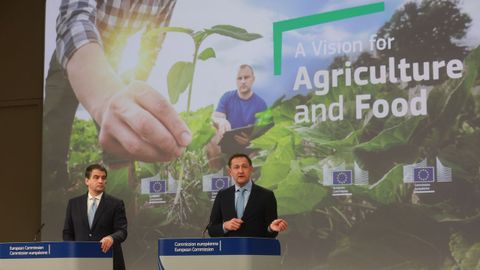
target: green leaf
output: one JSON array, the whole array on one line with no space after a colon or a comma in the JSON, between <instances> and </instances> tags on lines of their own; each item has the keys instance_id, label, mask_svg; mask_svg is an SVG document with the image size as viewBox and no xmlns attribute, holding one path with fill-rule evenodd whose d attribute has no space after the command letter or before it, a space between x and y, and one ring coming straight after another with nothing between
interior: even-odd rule
<instances>
[{"instance_id":1,"label":"green leaf","mask_svg":"<svg viewBox=\"0 0 480 270\"><path fill-rule=\"evenodd\" d=\"M293 144L293 140L292 136L288 136L279 139L276 146L275 150L270 153L267 158L261 170L261 175L258 181L259 184L265 187L270 188L276 186L279 182L283 180L290 170L290 161L295 159L295 154Z\"/></svg>"},{"instance_id":2,"label":"green leaf","mask_svg":"<svg viewBox=\"0 0 480 270\"><path fill-rule=\"evenodd\" d=\"M171 103L176 104L178 100L181 93L183 93L192 82L193 68L193 64L190 62L179 61L172 66L168 73L167 78L168 91Z\"/></svg>"},{"instance_id":3,"label":"green leaf","mask_svg":"<svg viewBox=\"0 0 480 270\"><path fill-rule=\"evenodd\" d=\"M449 244L452 255L457 263L459 264L461 269L477 269L480 265L480 241L474 244L470 244L468 240L460 233L455 233L451 235Z\"/></svg>"},{"instance_id":4,"label":"green leaf","mask_svg":"<svg viewBox=\"0 0 480 270\"><path fill-rule=\"evenodd\" d=\"M446 90L448 91L448 96L440 114L438 118L439 124L447 128L451 126L451 123L455 121L456 118L464 108L464 105L467 100L469 92L473 86L477 77L478 71L480 64L480 47L478 47L468 55L465 61L465 71L462 79L454 80L452 81L457 82L457 86ZM447 81L446 84L452 84Z\"/></svg>"},{"instance_id":5,"label":"green leaf","mask_svg":"<svg viewBox=\"0 0 480 270\"><path fill-rule=\"evenodd\" d=\"M136 163L136 171L137 177L143 178L144 177L149 177L157 174L159 170L158 166L154 163L140 162L140 161Z\"/></svg>"},{"instance_id":6,"label":"green leaf","mask_svg":"<svg viewBox=\"0 0 480 270\"><path fill-rule=\"evenodd\" d=\"M259 112L255 114L256 120L255 124L260 126L263 125L268 125L272 123L273 123L273 119L272 110L273 109L269 108L267 110L260 112Z\"/></svg>"},{"instance_id":7,"label":"green leaf","mask_svg":"<svg viewBox=\"0 0 480 270\"><path fill-rule=\"evenodd\" d=\"M286 177L278 184L278 188L274 191L278 202L278 207L279 215L288 215L308 212L314 209L316 205L324 199L328 195L327 189L317 183L307 181L304 174L301 170L298 161L292 161L292 168Z\"/></svg>"},{"instance_id":8,"label":"green leaf","mask_svg":"<svg viewBox=\"0 0 480 270\"><path fill-rule=\"evenodd\" d=\"M197 31L191 36L193 36L193 40L195 44L195 48L199 49L200 45L205 38L209 36L208 35L205 31Z\"/></svg>"},{"instance_id":9,"label":"green leaf","mask_svg":"<svg viewBox=\"0 0 480 270\"><path fill-rule=\"evenodd\" d=\"M97 130L93 120L84 120L76 118L73 123L69 149L68 162L69 175L71 180L76 181L76 179L82 179L83 181L85 167L89 165L93 161L98 161L102 159L102 154L101 147L99 144L97 136Z\"/></svg>"},{"instance_id":10,"label":"green leaf","mask_svg":"<svg viewBox=\"0 0 480 270\"><path fill-rule=\"evenodd\" d=\"M174 32L185 33L191 35L192 35L194 31L192 29L181 27L158 27L157 30L163 32Z\"/></svg>"},{"instance_id":11,"label":"green leaf","mask_svg":"<svg viewBox=\"0 0 480 270\"><path fill-rule=\"evenodd\" d=\"M130 201L134 196L134 191L130 188L128 184L129 174L129 170L128 166L117 169L109 169L108 173L108 177L107 192L113 194L118 197L126 201Z\"/></svg>"},{"instance_id":12,"label":"green leaf","mask_svg":"<svg viewBox=\"0 0 480 270\"><path fill-rule=\"evenodd\" d=\"M263 135L251 141L251 143L250 147L256 149L256 148L263 149L273 149L277 143L277 140L286 136L290 136L294 133L288 128L279 125L275 125Z\"/></svg>"},{"instance_id":13,"label":"green leaf","mask_svg":"<svg viewBox=\"0 0 480 270\"><path fill-rule=\"evenodd\" d=\"M405 187L403 181L403 165L401 164L396 166L386 173L383 178L371 186L371 197L377 201L383 204L388 204L401 201L401 199L403 196Z\"/></svg>"},{"instance_id":14,"label":"green leaf","mask_svg":"<svg viewBox=\"0 0 480 270\"><path fill-rule=\"evenodd\" d=\"M215 52L213 48L209 47L204 50L198 55L198 59L205 61L206 60L210 58L215 58L216 56Z\"/></svg>"},{"instance_id":15,"label":"green leaf","mask_svg":"<svg viewBox=\"0 0 480 270\"><path fill-rule=\"evenodd\" d=\"M211 116L213 112L213 105L209 105L189 114L188 118L186 116L186 112L183 112L180 114L183 119L188 119L187 123L193 136L191 144L186 148L189 150L199 150L211 140L215 133L215 129L210 122Z\"/></svg>"},{"instance_id":16,"label":"green leaf","mask_svg":"<svg viewBox=\"0 0 480 270\"><path fill-rule=\"evenodd\" d=\"M314 153L318 158L323 158L329 155L335 155L338 157L342 157L346 161L351 161L353 157L352 152L353 147L358 143L357 132L352 132L344 137L338 140L326 137L323 132L321 127L304 127L296 129L298 134L302 139L304 143L304 151Z\"/></svg>"},{"instance_id":17,"label":"green leaf","mask_svg":"<svg viewBox=\"0 0 480 270\"><path fill-rule=\"evenodd\" d=\"M384 130L368 142L363 143L357 146L355 150L358 151L374 152L379 151L385 151L395 147L401 146L409 143L410 138L414 133L416 129L424 118L426 117L421 116L417 117L413 117L393 127Z\"/></svg>"},{"instance_id":18,"label":"green leaf","mask_svg":"<svg viewBox=\"0 0 480 270\"><path fill-rule=\"evenodd\" d=\"M374 212L363 222L356 225L355 229L341 239L336 241L337 245L327 258L323 269L335 270L352 269L439 269L445 257L443 250L445 243L448 239L447 230L439 226L427 216L425 212L411 206L399 204L392 204L381 208ZM476 268L463 268L467 270Z\"/></svg>"},{"instance_id":19,"label":"green leaf","mask_svg":"<svg viewBox=\"0 0 480 270\"><path fill-rule=\"evenodd\" d=\"M287 136L292 136L294 132L291 127L294 123L292 116L295 112L295 106L302 102L301 98L292 98L292 99L285 101L282 103L278 103L278 106L272 107L258 115L260 118L260 124L266 123L270 124L273 118L274 126L261 136L251 141L251 148L272 149L274 148L278 140Z\"/></svg>"},{"instance_id":20,"label":"green leaf","mask_svg":"<svg viewBox=\"0 0 480 270\"><path fill-rule=\"evenodd\" d=\"M218 25L214 26L210 29L205 29L205 33L211 34L215 33L221 35L230 37L236 39L246 41L251 41L262 37L260 34L247 32L245 29L237 27L230 25Z\"/></svg>"}]
</instances>

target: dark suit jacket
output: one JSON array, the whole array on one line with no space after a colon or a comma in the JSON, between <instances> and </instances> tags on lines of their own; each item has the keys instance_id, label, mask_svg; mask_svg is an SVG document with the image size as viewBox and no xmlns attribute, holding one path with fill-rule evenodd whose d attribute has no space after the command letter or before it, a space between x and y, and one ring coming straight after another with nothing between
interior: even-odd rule
<instances>
[{"instance_id":1,"label":"dark suit jacket","mask_svg":"<svg viewBox=\"0 0 480 270\"><path fill-rule=\"evenodd\" d=\"M223 227L223 222L237 217L235 207L235 186L219 191L215 199L212 209L208 230L210 237L223 237L227 236L238 237L276 237L278 232L268 232L268 227L273 220L277 219L277 209L276 200L273 192L260 186L253 184L252 189L242 219L244 222L238 231L229 231L224 234Z\"/></svg>"},{"instance_id":2,"label":"dark suit jacket","mask_svg":"<svg viewBox=\"0 0 480 270\"><path fill-rule=\"evenodd\" d=\"M125 208L123 201L103 193L102 198L97 208L92 225L92 229L89 228L87 212L87 202L88 194L86 194L70 199L67 206L65 222L63 232L63 241L98 241L109 234L114 239L113 250L113 258L114 270L124 270L125 266L121 244L127 237L127 222Z\"/></svg>"}]
</instances>

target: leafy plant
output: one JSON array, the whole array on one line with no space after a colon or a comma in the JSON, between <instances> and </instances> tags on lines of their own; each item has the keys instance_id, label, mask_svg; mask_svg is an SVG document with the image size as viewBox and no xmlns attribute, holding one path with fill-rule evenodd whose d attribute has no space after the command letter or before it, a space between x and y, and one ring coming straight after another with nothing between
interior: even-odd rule
<instances>
[{"instance_id":1,"label":"leafy plant","mask_svg":"<svg viewBox=\"0 0 480 270\"><path fill-rule=\"evenodd\" d=\"M292 216L288 219L302 218L302 232L295 232L296 236L316 234L316 238L326 241L334 239L335 243L327 252L330 256L320 257L314 265L322 265L329 269L452 269L455 265L462 269L474 269L473 265L478 265L480 238L466 243L459 235L467 235L471 240L473 232L464 228L479 225L480 185L480 134L478 93L473 90L478 84L480 64L480 47L473 50L466 58L464 76L460 79L450 79L432 88L428 101L428 116L377 119L365 117L366 121L357 121L350 113L352 104L344 103L346 119L341 122L318 122L311 126L295 125L292 117L298 104L332 103L336 101L333 95L319 96L296 96L288 100L283 100L270 108L275 126L265 134L252 142L252 147L261 150L255 160L260 169L258 183L274 190L279 200L279 213ZM445 165L453 169L454 183L448 186L436 185L436 196L422 196L414 193L411 185L403 183L403 165L414 163L426 158L431 160L438 156ZM353 195L349 199L330 198L331 188L322 184L323 166L334 167L344 163L351 164L355 161L369 172L370 186L353 186L349 188ZM375 87L351 87L339 86L336 93L348 96L351 92L371 94L373 98L382 98L390 100L409 90L391 86L389 92ZM449 231L457 231L449 241ZM294 238L287 237L287 242L297 242ZM400 222L403 218L409 222L408 226Z\"/></svg>"},{"instance_id":2,"label":"leafy plant","mask_svg":"<svg viewBox=\"0 0 480 270\"><path fill-rule=\"evenodd\" d=\"M93 121L78 119L78 118L73 121L72 133L70 141L68 161L71 183L75 183L79 182L83 183L85 167L93 161L100 161L102 156L100 150L101 148L98 142L97 135L97 130Z\"/></svg>"},{"instance_id":3,"label":"leafy plant","mask_svg":"<svg viewBox=\"0 0 480 270\"><path fill-rule=\"evenodd\" d=\"M174 32L187 34L191 37L194 44L194 50L193 57L191 62L181 61L175 63L170 69L167 76L168 91L170 100L173 104L177 103L180 95L188 89L188 98L186 111L187 116L190 114L192 90L193 82L197 60L205 61L216 56L215 50L210 47L203 49L200 53L200 49L203 41L211 35L216 34L244 41L250 41L263 37L259 34L247 32L245 29L229 25L217 25L207 29L196 31L188 28L178 27L161 27L157 29L157 31L164 32Z\"/></svg>"},{"instance_id":4,"label":"leafy plant","mask_svg":"<svg viewBox=\"0 0 480 270\"><path fill-rule=\"evenodd\" d=\"M254 159L256 183L274 190L278 201L279 215L286 216L291 225L288 231L280 236L286 247L286 269L301 266L307 269L475 269L480 263L480 239L478 232L480 221L480 98L479 90L480 48L476 48L464 59L465 70L461 79L450 79L432 87L428 96L428 116L377 119L366 113L361 121L354 118L355 105L352 101L357 94L370 94L373 99L382 98L390 101L398 97L408 97L411 89L397 85L338 86L326 96L300 95L287 99L281 98L265 112L259 115L261 125L274 125L266 133L252 141L250 147L258 150ZM213 104L191 113L191 98L197 61L214 58L216 54L213 48L201 48L204 40L214 34L245 41L257 39L261 36L233 26L219 25L196 32L188 28L170 27L158 28L162 32L175 32L190 35L194 44L193 61L179 61L172 66L167 75L169 97L172 103L177 103L181 95L188 89L188 101L186 110L180 114L192 131L193 140L183 156L170 163L136 163L135 177L139 179L159 174L162 179L175 178L181 187L176 194L167 194L168 207L156 207L148 204L148 196L136 194L128 206L134 217L129 233L136 242L130 243L132 254L137 254L141 260L146 248L152 255L152 239L171 235L196 236L208 218L210 199L201 189L202 177L209 169L202 149L215 132L210 123ZM434 16L438 21L445 16L434 15L439 10L455 11L457 35L447 24L442 24L446 31L434 35L448 38L448 46L456 46L454 57L464 57L465 48L457 46L450 37L458 38L463 36L470 21L447 1L424 1L428 4L409 4L378 32L382 35L392 30L391 35L408 42L418 42L408 37L420 27L432 25L421 21ZM453 170L455 183L435 186L436 193L429 196L413 193L413 185L403 183L403 165L436 157ZM323 184L323 168L354 163L369 171L369 185L349 187L352 197L331 197L332 188ZM100 157L96 140L94 123L90 121L76 121L70 159L70 172L79 175L85 164ZM293 118L298 104L330 104L338 101L338 95L344 95L345 120L337 122L319 121L313 125L296 124ZM443 42L436 42L434 51L428 42L420 44L423 50L414 50L421 62L441 54ZM136 192L129 184L127 170L112 172L118 182L112 186L118 192ZM412 52L411 44L396 43L399 47L385 52L404 57ZM356 64L373 65L390 55L380 55L381 59L365 54L358 58ZM331 68L341 67L348 58L341 56L332 63ZM419 8L424 11L411 28L407 27ZM438 4L433 11L429 11L428 3ZM306 242L311 249L305 252ZM428 36L429 30L421 34Z\"/></svg>"}]
</instances>

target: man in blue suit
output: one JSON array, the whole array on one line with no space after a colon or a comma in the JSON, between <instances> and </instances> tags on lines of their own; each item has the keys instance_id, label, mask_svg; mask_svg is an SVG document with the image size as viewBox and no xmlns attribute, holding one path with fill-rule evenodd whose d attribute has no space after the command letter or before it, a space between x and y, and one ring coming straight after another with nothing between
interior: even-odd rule
<instances>
[{"instance_id":1,"label":"man in blue suit","mask_svg":"<svg viewBox=\"0 0 480 270\"><path fill-rule=\"evenodd\" d=\"M127 222L125 208L123 201L107 194L104 192L107 179L107 171L102 165L94 164L87 167L85 174L85 183L88 188L88 192L80 196L70 199L68 203L63 233L63 241L100 241L103 253L113 248L113 258L114 270L124 270L125 266L121 244L127 237Z\"/></svg>"},{"instance_id":2,"label":"man in blue suit","mask_svg":"<svg viewBox=\"0 0 480 270\"><path fill-rule=\"evenodd\" d=\"M227 236L242 237L276 237L278 233L287 229L288 225L285 220L277 218L277 209L276 200L273 192L257 185L252 182L250 178L253 171L252 162L248 155L242 154L233 154L228 161L229 173L236 184L228 188L219 191L216 197L212 208L208 230L210 236L215 237L223 237Z\"/></svg>"}]
</instances>

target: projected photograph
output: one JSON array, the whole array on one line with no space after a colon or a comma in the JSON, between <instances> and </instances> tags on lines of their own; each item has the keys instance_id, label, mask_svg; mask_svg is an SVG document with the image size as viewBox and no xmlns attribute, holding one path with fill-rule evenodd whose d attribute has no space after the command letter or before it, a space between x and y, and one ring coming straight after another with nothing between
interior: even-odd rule
<instances>
[{"instance_id":1,"label":"projected photograph","mask_svg":"<svg viewBox=\"0 0 480 270\"><path fill-rule=\"evenodd\" d=\"M127 269L158 269L157 241L162 238L203 237L216 194L234 183L228 175L227 162L230 155L239 152L248 154L253 162L254 183L275 192L279 216L289 222L289 228L277 237L281 244L283 269L476 269L480 256L480 58L480 4L477 0L299 1L208 0L122 1L73 1L47 0L46 5L42 189L42 241L61 240L68 199L86 193L84 170L91 163L103 163L109 171L106 192L124 201L128 220L128 237L122 245ZM245 102L243 111L231 110L230 102Z\"/></svg>"}]
</instances>

